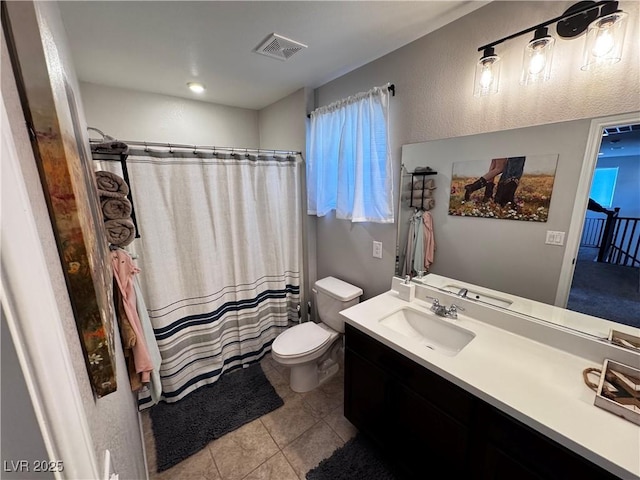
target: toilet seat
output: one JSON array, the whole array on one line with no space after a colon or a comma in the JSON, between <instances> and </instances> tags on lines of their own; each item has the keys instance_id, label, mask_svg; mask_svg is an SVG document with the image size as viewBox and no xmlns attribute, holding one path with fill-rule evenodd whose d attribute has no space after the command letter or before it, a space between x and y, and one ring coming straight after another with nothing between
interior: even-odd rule
<instances>
[{"instance_id":1,"label":"toilet seat","mask_svg":"<svg viewBox=\"0 0 640 480\"><path fill-rule=\"evenodd\" d=\"M295 357L309 354L324 347L333 337L330 332L319 326L315 322L309 321L290 328L278 336L273 343L272 349L275 354L282 357Z\"/></svg>"}]
</instances>

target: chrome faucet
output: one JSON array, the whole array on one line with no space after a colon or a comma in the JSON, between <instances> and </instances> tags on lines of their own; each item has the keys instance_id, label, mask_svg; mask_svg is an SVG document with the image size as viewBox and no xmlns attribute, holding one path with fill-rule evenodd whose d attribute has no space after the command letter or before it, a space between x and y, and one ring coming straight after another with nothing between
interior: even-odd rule
<instances>
[{"instance_id":1,"label":"chrome faucet","mask_svg":"<svg viewBox=\"0 0 640 480\"><path fill-rule=\"evenodd\" d=\"M466 288L462 288L458 291L457 295L463 298L466 298L468 293L468 289Z\"/></svg>"},{"instance_id":2,"label":"chrome faucet","mask_svg":"<svg viewBox=\"0 0 640 480\"><path fill-rule=\"evenodd\" d=\"M441 305L438 299L434 299L432 304L431 309L435 314L439 316L448 318L457 319L457 311L464 311L464 308L453 304L449 307L444 306L446 305Z\"/></svg>"}]
</instances>

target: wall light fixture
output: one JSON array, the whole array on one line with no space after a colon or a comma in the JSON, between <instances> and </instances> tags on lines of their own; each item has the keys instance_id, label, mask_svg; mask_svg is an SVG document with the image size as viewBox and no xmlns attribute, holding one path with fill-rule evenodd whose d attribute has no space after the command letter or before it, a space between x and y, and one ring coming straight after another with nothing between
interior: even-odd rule
<instances>
[{"instance_id":1,"label":"wall light fixture","mask_svg":"<svg viewBox=\"0 0 640 480\"><path fill-rule=\"evenodd\" d=\"M477 64L474 82L474 96L482 96L497 93L499 84L500 58L495 51L495 47L510 40L535 31L534 36L524 49L522 72L520 79L522 86L544 81L550 78L555 39L549 33L549 26L556 23L556 34L563 39L572 39L587 31L585 46L581 69L586 70L615 63L621 59L628 14L618 9L618 1L581 1L567 9L562 15L477 48L483 53Z\"/></svg>"}]
</instances>

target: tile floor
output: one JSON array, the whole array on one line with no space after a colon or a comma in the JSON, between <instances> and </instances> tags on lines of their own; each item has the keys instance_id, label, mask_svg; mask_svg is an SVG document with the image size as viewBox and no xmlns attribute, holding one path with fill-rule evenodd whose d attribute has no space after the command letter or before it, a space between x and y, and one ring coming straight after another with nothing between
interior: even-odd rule
<instances>
[{"instance_id":1,"label":"tile floor","mask_svg":"<svg viewBox=\"0 0 640 480\"><path fill-rule=\"evenodd\" d=\"M150 476L150 480L304 480L307 472L356 434L356 429L343 415L343 368L327 382L311 392L300 394L289 389L288 369L275 363L269 353L261 362L264 372L285 403L282 407L210 443L204 449L170 469L158 474L156 470L155 448L150 418L148 412L142 414L145 445Z\"/></svg>"}]
</instances>

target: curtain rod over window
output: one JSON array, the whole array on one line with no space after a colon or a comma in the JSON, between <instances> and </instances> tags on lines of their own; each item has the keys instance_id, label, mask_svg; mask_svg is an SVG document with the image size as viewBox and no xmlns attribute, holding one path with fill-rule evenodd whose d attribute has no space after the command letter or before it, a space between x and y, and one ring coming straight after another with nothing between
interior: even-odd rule
<instances>
[{"instance_id":1,"label":"curtain rod over window","mask_svg":"<svg viewBox=\"0 0 640 480\"><path fill-rule=\"evenodd\" d=\"M107 144L110 142L118 143L119 145L124 144L127 146L150 147L159 147L168 148L170 152L174 149L185 149L194 151L203 150L209 150L214 152L249 153L255 154L292 155L302 155L301 151L295 151L272 149L263 149L247 148L231 147L207 146L188 144L180 144L124 140L118 140L110 136L105 134L100 130L94 127L88 127L87 130L95 131L102 135L103 139L90 139L91 145L102 144ZM108 153L103 151L102 153Z\"/></svg>"},{"instance_id":2,"label":"curtain rod over window","mask_svg":"<svg viewBox=\"0 0 640 480\"><path fill-rule=\"evenodd\" d=\"M387 88L390 93L391 91L391 95L394 96L395 96L395 85L390 83L386 85L381 87L374 87L373 91L376 88ZM312 114L308 114L306 118L310 118ZM358 95L362 95L360 94L356 94L356 96ZM365 93L369 93L367 92L362 92ZM320 107L318 108L322 108L324 107Z\"/></svg>"}]
</instances>

